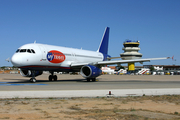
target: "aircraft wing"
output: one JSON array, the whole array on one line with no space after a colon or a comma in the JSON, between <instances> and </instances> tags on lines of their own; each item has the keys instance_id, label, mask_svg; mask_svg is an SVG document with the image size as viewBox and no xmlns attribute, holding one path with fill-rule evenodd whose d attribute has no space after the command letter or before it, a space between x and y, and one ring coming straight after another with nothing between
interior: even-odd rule
<instances>
[{"instance_id":1,"label":"aircraft wing","mask_svg":"<svg viewBox=\"0 0 180 120\"><path fill-rule=\"evenodd\" d=\"M137 62L141 62L139 63L144 62L148 62L152 60L157 60L168 59L171 57L164 57L162 58L155 58L141 59L126 60L120 60L106 61L102 61L90 63L73 63L72 62L71 67L79 67L85 65L105 65L120 64L128 63Z\"/></svg>"},{"instance_id":2,"label":"aircraft wing","mask_svg":"<svg viewBox=\"0 0 180 120\"><path fill-rule=\"evenodd\" d=\"M126 60L118 60L114 61L116 60L112 61L106 61L96 62L100 65L105 65L118 64L128 63L137 62L150 62L152 60L158 60L165 59L169 59L169 57L166 57L162 58L152 58L144 59L140 59Z\"/></svg>"}]
</instances>

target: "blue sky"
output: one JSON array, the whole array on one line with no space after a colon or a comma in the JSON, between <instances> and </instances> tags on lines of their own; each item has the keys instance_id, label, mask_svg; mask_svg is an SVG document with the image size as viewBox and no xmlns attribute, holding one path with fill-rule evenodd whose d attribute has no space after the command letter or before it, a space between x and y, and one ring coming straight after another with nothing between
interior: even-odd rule
<instances>
[{"instance_id":1,"label":"blue sky","mask_svg":"<svg viewBox=\"0 0 180 120\"><path fill-rule=\"evenodd\" d=\"M12 64L5 61L5 59L12 56L17 49L19 47L25 44L34 42L68 47L79 48L96 51L98 48L106 26L110 27L109 50L109 54L113 57L118 56L122 52L123 43L125 39L138 40L140 41L140 46L141 50L139 52L143 54L143 58L148 58L173 56L176 61L168 60L151 61L143 64L150 64L171 65L173 64L180 65L180 57L179 53L180 39L180 0L0 0L0 37L1 49L0 53L1 57L0 62L0 66L12 66Z\"/></svg>"}]
</instances>

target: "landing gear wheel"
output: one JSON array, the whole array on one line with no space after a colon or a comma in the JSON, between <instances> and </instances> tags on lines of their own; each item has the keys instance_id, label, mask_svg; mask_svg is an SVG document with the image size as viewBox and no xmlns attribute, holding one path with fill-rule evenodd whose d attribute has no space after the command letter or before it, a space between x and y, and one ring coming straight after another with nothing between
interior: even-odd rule
<instances>
[{"instance_id":1,"label":"landing gear wheel","mask_svg":"<svg viewBox=\"0 0 180 120\"><path fill-rule=\"evenodd\" d=\"M49 81L54 81L52 80L57 81L57 75L52 76L54 75L49 75Z\"/></svg>"},{"instance_id":2,"label":"landing gear wheel","mask_svg":"<svg viewBox=\"0 0 180 120\"><path fill-rule=\"evenodd\" d=\"M36 82L35 75L35 71L32 71L32 79L31 77L30 82L35 83Z\"/></svg>"},{"instance_id":3,"label":"landing gear wheel","mask_svg":"<svg viewBox=\"0 0 180 120\"><path fill-rule=\"evenodd\" d=\"M57 81L57 75L54 75L53 77L54 81Z\"/></svg>"},{"instance_id":4,"label":"landing gear wheel","mask_svg":"<svg viewBox=\"0 0 180 120\"><path fill-rule=\"evenodd\" d=\"M95 82L96 80L96 78L92 78L92 82Z\"/></svg>"},{"instance_id":5,"label":"landing gear wheel","mask_svg":"<svg viewBox=\"0 0 180 120\"><path fill-rule=\"evenodd\" d=\"M52 75L49 75L49 81L52 81L53 77Z\"/></svg>"},{"instance_id":6,"label":"landing gear wheel","mask_svg":"<svg viewBox=\"0 0 180 120\"><path fill-rule=\"evenodd\" d=\"M35 83L36 81L36 79L35 78L31 78L30 81L30 82Z\"/></svg>"},{"instance_id":7,"label":"landing gear wheel","mask_svg":"<svg viewBox=\"0 0 180 120\"><path fill-rule=\"evenodd\" d=\"M87 78L87 82L90 82L90 78Z\"/></svg>"}]
</instances>

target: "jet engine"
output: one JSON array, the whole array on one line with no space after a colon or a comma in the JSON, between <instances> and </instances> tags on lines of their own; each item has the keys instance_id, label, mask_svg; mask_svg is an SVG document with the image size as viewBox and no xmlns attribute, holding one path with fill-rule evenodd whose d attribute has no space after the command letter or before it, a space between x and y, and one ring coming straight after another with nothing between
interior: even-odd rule
<instances>
[{"instance_id":1,"label":"jet engine","mask_svg":"<svg viewBox=\"0 0 180 120\"><path fill-rule=\"evenodd\" d=\"M32 77L32 71L30 70L21 70L20 68L20 74L24 77ZM43 72L41 71L35 71L35 76L34 77L41 75Z\"/></svg>"},{"instance_id":2,"label":"jet engine","mask_svg":"<svg viewBox=\"0 0 180 120\"><path fill-rule=\"evenodd\" d=\"M95 78L101 75L102 72L101 69L95 66L91 65L86 65L82 67L80 71L80 74L85 78Z\"/></svg>"}]
</instances>

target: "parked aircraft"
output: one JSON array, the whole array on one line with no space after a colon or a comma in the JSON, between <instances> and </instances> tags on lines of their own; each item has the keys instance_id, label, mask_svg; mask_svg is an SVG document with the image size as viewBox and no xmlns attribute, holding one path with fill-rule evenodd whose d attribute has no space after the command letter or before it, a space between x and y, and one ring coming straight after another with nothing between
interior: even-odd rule
<instances>
[{"instance_id":1,"label":"parked aircraft","mask_svg":"<svg viewBox=\"0 0 180 120\"><path fill-rule=\"evenodd\" d=\"M36 82L35 76L42 75L43 71L48 71L52 74L49 77L49 81L53 81L51 80L57 81L57 76L53 74L55 73L53 72L79 72L80 70L80 74L89 81L91 80L95 82L96 78L102 74L101 67L105 65L116 64L126 63L133 62L146 62L152 60L168 59L166 58L168 57L160 58L141 59L131 60L121 60L109 61L110 56L108 54L108 50L109 32L110 28L108 27L107 27L102 38L100 45L97 51L93 51L64 47L51 45L41 44L36 43L28 44L21 46L12 57L11 60L12 64L17 67L20 68L20 74L25 77L31 77L30 80L32 82Z\"/></svg>"}]
</instances>

